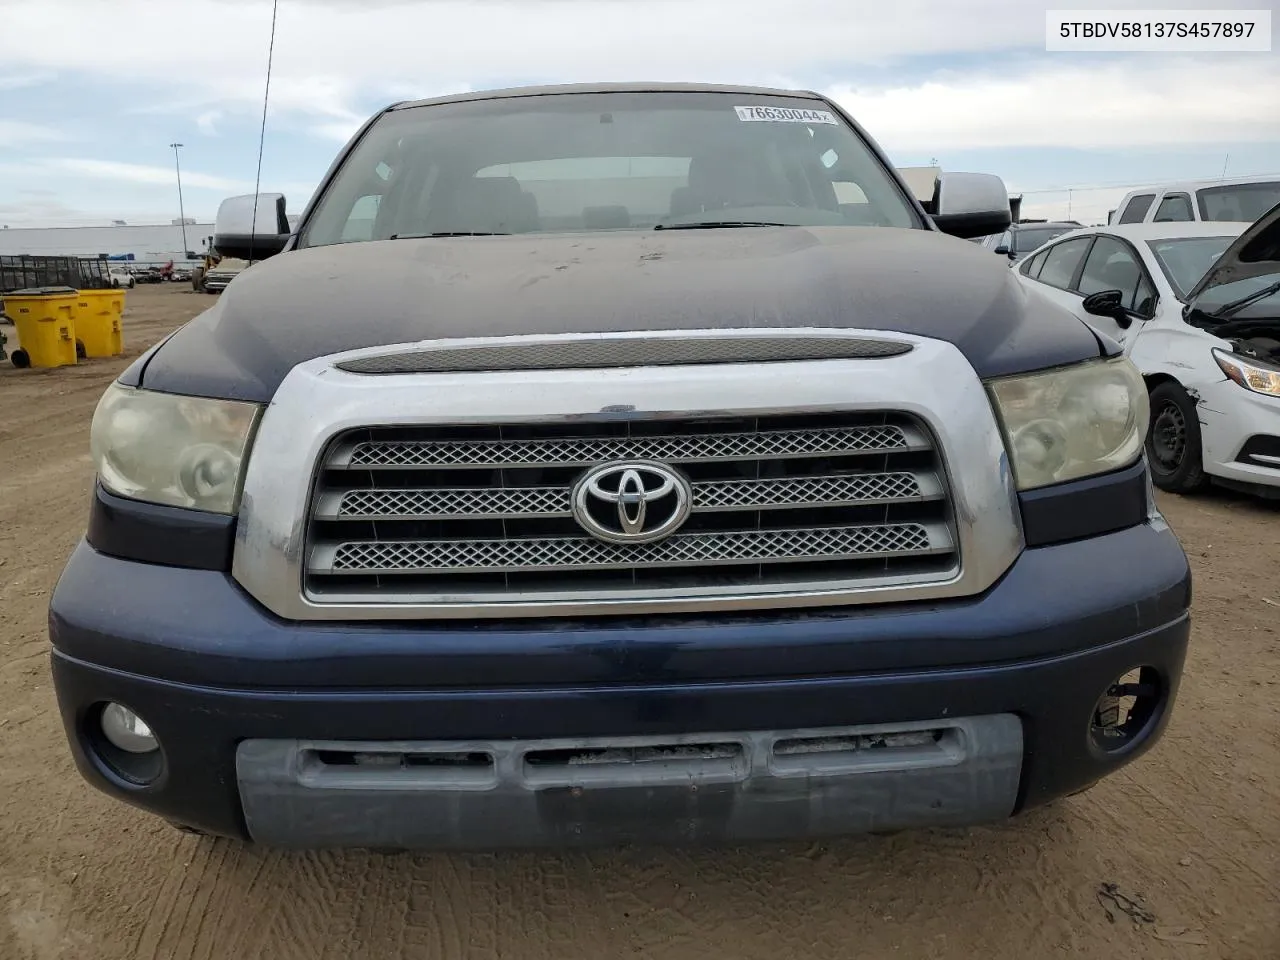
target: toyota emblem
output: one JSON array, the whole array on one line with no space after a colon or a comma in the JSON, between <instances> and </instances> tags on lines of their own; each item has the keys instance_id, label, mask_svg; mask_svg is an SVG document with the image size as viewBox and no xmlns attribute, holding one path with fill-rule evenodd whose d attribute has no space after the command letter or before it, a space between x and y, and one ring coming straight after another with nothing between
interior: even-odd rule
<instances>
[{"instance_id":1,"label":"toyota emblem","mask_svg":"<svg viewBox=\"0 0 1280 960\"><path fill-rule=\"evenodd\" d=\"M689 482L677 471L661 463L638 461L607 464L594 468L580 479L573 491L572 503L575 520L592 536L609 542L638 544L652 542L670 535L682 526L688 517L693 502Z\"/></svg>"}]
</instances>

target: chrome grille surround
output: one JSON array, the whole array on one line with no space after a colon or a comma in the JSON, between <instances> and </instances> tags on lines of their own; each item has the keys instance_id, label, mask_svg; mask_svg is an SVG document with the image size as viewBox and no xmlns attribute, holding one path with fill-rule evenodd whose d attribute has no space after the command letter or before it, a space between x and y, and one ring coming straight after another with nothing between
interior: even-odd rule
<instances>
[{"instance_id":1,"label":"chrome grille surround","mask_svg":"<svg viewBox=\"0 0 1280 960\"><path fill-rule=\"evenodd\" d=\"M263 418L247 471L233 566L236 581L275 614L295 620L563 616L809 607L963 596L984 590L1010 566L1023 544L1005 449L982 384L956 347L939 341L893 334L913 348L897 357L613 369L362 375L335 368L339 361L424 349L423 344L395 345L309 361L290 372ZM680 468L710 472L693 478L694 514L707 528L687 529L654 544L623 546L563 534L569 513L568 492L563 481L492 486L450 482L448 477L513 463L536 472L552 453L560 467L638 458L638 453ZM515 534L495 538L334 536L333 530L389 521L502 522L556 526L557 536ZM395 586L401 573L468 571L479 556L487 575L555 577L533 588L426 588L420 579L408 590ZM869 463L894 450L935 457L936 468L823 471L819 460L834 446L860 445ZM786 512L846 508L895 510L919 503L921 519L839 525L789 523ZM670 566L716 575L672 584L660 578L598 588L573 582L577 572ZM813 458L812 476L724 477L715 472L743 452L757 460ZM789 580L784 573L746 583L741 572L761 563L803 564L815 559L833 564L825 577ZM842 575L836 561L913 554L921 564L889 575ZM354 476L404 476L396 484L356 482L337 489L297 468L323 459ZM333 589L322 584L333 570L374 572L375 588ZM761 424L755 431L723 431L710 440L688 424L745 420ZM735 529L733 512L765 507L778 519L757 529ZM769 420L825 418L853 426L771 431ZM440 341L447 348L474 342L556 342L573 336ZM473 429L479 440L448 436L443 447L431 434ZM428 450L435 474L427 485L416 481ZM309 514L329 532L308 543ZM866 338L867 332L822 330L822 335ZM496 423L513 436L489 437ZM689 335L715 337L730 331L695 331Z\"/></svg>"}]
</instances>

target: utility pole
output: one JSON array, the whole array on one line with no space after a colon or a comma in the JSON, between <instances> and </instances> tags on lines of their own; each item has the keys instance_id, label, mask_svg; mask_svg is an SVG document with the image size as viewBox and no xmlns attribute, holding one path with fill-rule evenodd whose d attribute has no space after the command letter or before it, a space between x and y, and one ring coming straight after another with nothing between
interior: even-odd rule
<instances>
[{"instance_id":1,"label":"utility pole","mask_svg":"<svg viewBox=\"0 0 1280 960\"><path fill-rule=\"evenodd\" d=\"M178 194L180 210L180 220L183 242L183 262L188 259L189 250L185 228L186 222L183 200L179 156L178 150L185 145L178 143L171 143L170 147L174 150L175 158L175 168L177 175Z\"/></svg>"}]
</instances>

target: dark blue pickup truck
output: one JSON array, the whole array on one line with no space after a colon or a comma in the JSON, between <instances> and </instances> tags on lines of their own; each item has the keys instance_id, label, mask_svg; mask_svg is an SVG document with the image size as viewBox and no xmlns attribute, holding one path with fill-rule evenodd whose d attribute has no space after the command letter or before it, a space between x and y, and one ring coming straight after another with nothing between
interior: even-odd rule
<instances>
[{"instance_id":1,"label":"dark blue pickup truck","mask_svg":"<svg viewBox=\"0 0 1280 960\"><path fill-rule=\"evenodd\" d=\"M472 847L739 840L991 822L1086 788L1150 748L1170 716L1189 636L1187 559L1153 503L1144 454L1149 416L1145 383L1113 342L1018 284L1003 262L964 240L1007 227L1008 198L998 177L944 172L922 205L862 129L835 104L810 92L674 84L523 88L394 105L370 120L337 159L293 231L277 195L228 199L219 214L217 249L261 261L237 276L214 306L139 358L103 396L91 429L98 478L87 530L51 598L52 671L68 739L82 774L97 787L188 829L280 846Z\"/></svg>"}]
</instances>

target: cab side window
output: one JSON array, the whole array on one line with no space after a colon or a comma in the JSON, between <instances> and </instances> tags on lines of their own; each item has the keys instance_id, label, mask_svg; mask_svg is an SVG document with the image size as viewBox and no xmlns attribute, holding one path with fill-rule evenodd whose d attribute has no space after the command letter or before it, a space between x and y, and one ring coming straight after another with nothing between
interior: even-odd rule
<instances>
[{"instance_id":1,"label":"cab side window","mask_svg":"<svg viewBox=\"0 0 1280 960\"><path fill-rule=\"evenodd\" d=\"M1154 222L1175 222L1192 221L1194 217L1189 196L1184 193L1166 195L1160 203L1153 218Z\"/></svg>"},{"instance_id":2,"label":"cab side window","mask_svg":"<svg viewBox=\"0 0 1280 960\"><path fill-rule=\"evenodd\" d=\"M1133 196L1122 212L1118 222L1122 224L1143 222L1144 217L1150 208L1155 198L1155 194L1145 194Z\"/></svg>"}]
</instances>

